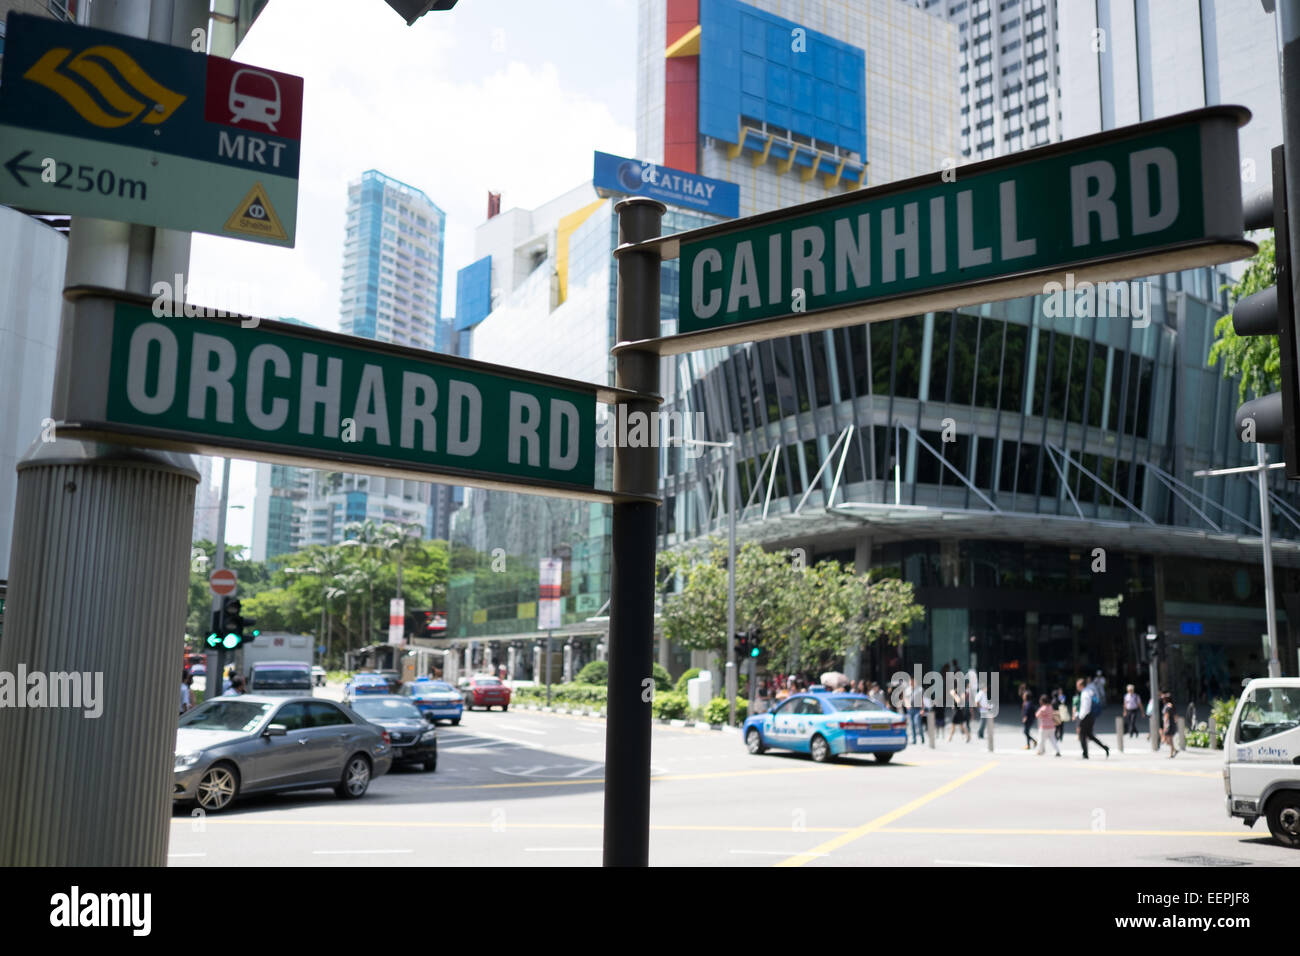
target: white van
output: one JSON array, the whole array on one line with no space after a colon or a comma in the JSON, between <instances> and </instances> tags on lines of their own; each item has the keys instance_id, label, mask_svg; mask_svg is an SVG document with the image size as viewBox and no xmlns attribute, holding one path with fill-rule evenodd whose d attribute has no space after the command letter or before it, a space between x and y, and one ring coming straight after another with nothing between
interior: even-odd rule
<instances>
[{"instance_id":1,"label":"white van","mask_svg":"<svg viewBox=\"0 0 1300 956\"><path fill-rule=\"evenodd\" d=\"M1300 849L1300 678L1261 678L1249 681L1242 694L1226 736L1224 777L1227 809L1230 816L1242 818L1248 827L1264 816L1274 839L1286 846Z\"/></svg>"}]
</instances>

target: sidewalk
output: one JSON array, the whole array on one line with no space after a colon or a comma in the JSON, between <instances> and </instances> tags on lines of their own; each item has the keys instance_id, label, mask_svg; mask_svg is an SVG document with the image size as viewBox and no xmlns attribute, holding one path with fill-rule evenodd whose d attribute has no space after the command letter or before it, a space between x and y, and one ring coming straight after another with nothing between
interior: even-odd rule
<instances>
[{"instance_id":1,"label":"sidewalk","mask_svg":"<svg viewBox=\"0 0 1300 956\"><path fill-rule=\"evenodd\" d=\"M1024 752L1025 740L1019 713L1004 706L995 719L994 736L996 753ZM970 726L972 741L967 744L959 728L950 742L951 724L946 721L938 736L936 751L951 750L959 747L965 750L977 749L987 753L987 740L978 738L980 722L974 719ZM1145 719L1136 738L1125 736L1123 743L1125 755L1161 756L1168 760L1168 746L1162 743L1159 755L1151 748ZM1111 749L1112 759L1120 754L1116 741L1115 712L1113 708L1106 708L1094 728L1096 738ZM1078 720L1066 723L1060 745L1063 756L1078 757L1082 754L1078 736ZM1189 748L1179 752L1179 758L1212 756L1221 762L1223 751L1203 748ZM1094 743L1090 743L1088 756L1106 759L1104 752ZM1031 732L1035 741L1041 736L1036 723ZM927 729L927 744L911 744L909 727L909 746L929 748ZM1049 741L1047 748L1048 755L1054 752Z\"/></svg>"}]
</instances>

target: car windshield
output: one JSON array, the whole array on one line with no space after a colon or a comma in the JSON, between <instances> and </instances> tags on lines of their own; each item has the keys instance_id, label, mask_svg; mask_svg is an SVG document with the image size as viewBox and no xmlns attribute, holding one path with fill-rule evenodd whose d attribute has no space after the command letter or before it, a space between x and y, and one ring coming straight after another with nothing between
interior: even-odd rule
<instances>
[{"instance_id":1,"label":"car windshield","mask_svg":"<svg viewBox=\"0 0 1300 956\"><path fill-rule=\"evenodd\" d=\"M400 700L369 700L367 701L357 701L353 706L353 710L365 718L381 720L386 719L422 719L420 712L410 703Z\"/></svg>"},{"instance_id":2,"label":"car windshield","mask_svg":"<svg viewBox=\"0 0 1300 956\"><path fill-rule=\"evenodd\" d=\"M374 674L359 674L353 680L358 684L375 684L386 683L385 679L378 675Z\"/></svg>"},{"instance_id":3,"label":"car windshield","mask_svg":"<svg viewBox=\"0 0 1300 956\"><path fill-rule=\"evenodd\" d=\"M455 693L455 689L445 682L422 682L413 686L416 693L444 693L448 692Z\"/></svg>"},{"instance_id":4,"label":"car windshield","mask_svg":"<svg viewBox=\"0 0 1300 956\"><path fill-rule=\"evenodd\" d=\"M1272 736L1300 726L1300 688L1257 688L1242 708L1238 729L1238 741L1245 743Z\"/></svg>"},{"instance_id":5,"label":"car windshield","mask_svg":"<svg viewBox=\"0 0 1300 956\"><path fill-rule=\"evenodd\" d=\"M878 711L882 709L879 704L868 699L848 698L829 698L826 702L837 711Z\"/></svg>"},{"instance_id":6,"label":"car windshield","mask_svg":"<svg viewBox=\"0 0 1300 956\"><path fill-rule=\"evenodd\" d=\"M252 686L258 690L277 690L310 688L310 676L308 671L304 669L278 668L254 668L252 675Z\"/></svg>"},{"instance_id":7,"label":"car windshield","mask_svg":"<svg viewBox=\"0 0 1300 956\"><path fill-rule=\"evenodd\" d=\"M501 682L496 678L475 678L474 681L475 684L484 686L491 685L497 685Z\"/></svg>"},{"instance_id":8,"label":"car windshield","mask_svg":"<svg viewBox=\"0 0 1300 956\"><path fill-rule=\"evenodd\" d=\"M251 732L272 708L273 704L242 701L235 699L220 699L206 702L181 716L178 726L199 729L222 731L242 731Z\"/></svg>"}]
</instances>

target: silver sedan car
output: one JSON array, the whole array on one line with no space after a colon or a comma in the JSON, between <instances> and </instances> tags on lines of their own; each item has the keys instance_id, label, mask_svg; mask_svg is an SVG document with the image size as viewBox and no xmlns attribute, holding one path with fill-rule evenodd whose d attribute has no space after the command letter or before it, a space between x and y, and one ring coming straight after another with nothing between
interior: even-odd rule
<instances>
[{"instance_id":1,"label":"silver sedan car","mask_svg":"<svg viewBox=\"0 0 1300 956\"><path fill-rule=\"evenodd\" d=\"M206 812L222 811L243 794L332 787L342 799L363 797L372 779L388 771L393 758L389 734L336 702L312 697L272 697L247 694L214 698L180 717L175 755L173 801L194 802Z\"/></svg>"}]
</instances>

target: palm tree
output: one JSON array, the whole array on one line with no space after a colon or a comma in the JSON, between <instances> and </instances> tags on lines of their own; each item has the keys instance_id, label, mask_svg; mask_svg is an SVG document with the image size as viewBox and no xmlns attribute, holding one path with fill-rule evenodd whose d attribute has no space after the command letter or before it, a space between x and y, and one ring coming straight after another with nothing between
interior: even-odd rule
<instances>
[{"instance_id":1,"label":"palm tree","mask_svg":"<svg viewBox=\"0 0 1300 956\"><path fill-rule=\"evenodd\" d=\"M394 556L396 560L396 597L404 598L402 584L402 564L404 556L419 542L422 528L419 524L387 522L378 527L375 535L376 543L383 552Z\"/></svg>"}]
</instances>

